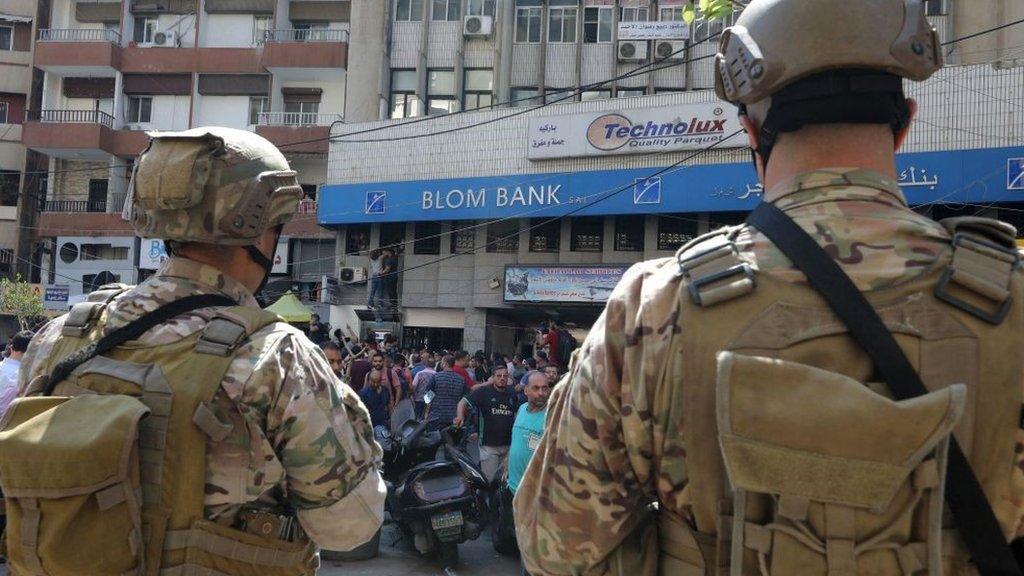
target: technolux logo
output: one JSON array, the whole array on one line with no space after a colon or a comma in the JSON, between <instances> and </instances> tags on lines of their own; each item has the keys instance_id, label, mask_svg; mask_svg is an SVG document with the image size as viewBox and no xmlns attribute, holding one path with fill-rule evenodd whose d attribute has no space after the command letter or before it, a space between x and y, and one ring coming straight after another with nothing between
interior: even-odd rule
<instances>
[{"instance_id":1,"label":"technolux logo","mask_svg":"<svg viewBox=\"0 0 1024 576\"><path fill-rule=\"evenodd\" d=\"M635 148L659 148L689 144L709 144L719 141L725 133L726 121L721 108L715 108L711 117L692 116L688 119L678 118L668 121L656 122L652 120L635 122L623 114L615 113L604 115L594 120L587 129L587 139L594 148L605 151L617 150L624 147Z\"/></svg>"}]
</instances>

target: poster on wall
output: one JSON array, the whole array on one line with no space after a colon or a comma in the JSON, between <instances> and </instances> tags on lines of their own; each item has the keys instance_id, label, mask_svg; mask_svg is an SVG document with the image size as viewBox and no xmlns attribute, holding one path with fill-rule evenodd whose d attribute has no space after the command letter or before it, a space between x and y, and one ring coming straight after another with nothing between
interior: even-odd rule
<instances>
[{"instance_id":1,"label":"poster on wall","mask_svg":"<svg viewBox=\"0 0 1024 576\"><path fill-rule=\"evenodd\" d=\"M288 272L289 256L289 244L287 238L281 238L278 243L275 252L271 274L285 274Z\"/></svg>"},{"instance_id":2,"label":"poster on wall","mask_svg":"<svg viewBox=\"0 0 1024 576\"><path fill-rule=\"evenodd\" d=\"M605 303L629 266L621 265L543 266L539 265L506 266L504 280L504 302L539 303Z\"/></svg>"},{"instance_id":3,"label":"poster on wall","mask_svg":"<svg viewBox=\"0 0 1024 576\"><path fill-rule=\"evenodd\" d=\"M168 258L165 244L162 239L146 238L142 238L141 243L139 257L139 269L144 270L157 270Z\"/></svg>"},{"instance_id":4,"label":"poster on wall","mask_svg":"<svg viewBox=\"0 0 1024 576\"><path fill-rule=\"evenodd\" d=\"M697 103L684 105L631 109L609 112L594 112L534 118L530 119L527 144L529 160L557 158L649 153L702 149L715 143L721 148L746 146L746 139L741 137L741 126L733 110L721 103Z\"/></svg>"},{"instance_id":5,"label":"poster on wall","mask_svg":"<svg viewBox=\"0 0 1024 576\"><path fill-rule=\"evenodd\" d=\"M689 38L689 25L682 21L630 21L618 23L618 37L619 41L634 40L684 40Z\"/></svg>"},{"instance_id":6,"label":"poster on wall","mask_svg":"<svg viewBox=\"0 0 1024 576\"><path fill-rule=\"evenodd\" d=\"M46 284L43 289L43 305L45 310L67 310L70 296L70 286L66 284Z\"/></svg>"}]
</instances>

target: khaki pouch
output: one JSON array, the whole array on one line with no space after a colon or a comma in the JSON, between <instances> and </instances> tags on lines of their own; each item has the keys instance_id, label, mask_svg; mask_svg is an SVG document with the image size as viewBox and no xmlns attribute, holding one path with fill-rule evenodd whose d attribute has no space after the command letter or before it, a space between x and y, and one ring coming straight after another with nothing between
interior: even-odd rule
<instances>
[{"instance_id":1,"label":"khaki pouch","mask_svg":"<svg viewBox=\"0 0 1024 576\"><path fill-rule=\"evenodd\" d=\"M203 190L212 176L214 156L223 149L223 140L212 135L200 137L162 137L153 141L146 153L147 162L140 162L134 178L135 184L134 200L139 207L146 210L175 210L186 209L196 205L203 199Z\"/></svg>"},{"instance_id":2,"label":"khaki pouch","mask_svg":"<svg viewBox=\"0 0 1024 576\"><path fill-rule=\"evenodd\" d=\"M184 564L171 569L174 576L313 576L318 566L318 556L312 542L298 543L265 538L204 520L194 522L191 529L168 532L165 538L165 550L185 550Z\"/></svg>"},{"instance_id":3,"label":"khaki pouch","mask_svg":"<svg viewBox=\"0 0 1024 576\"><path fill-rule=\"evenodd\" d=\"M150 410L135 398L123 395L102 396L90 394L74 397L30 397L17 399L11 406L0 429L0 482L6 498L8 563L18 575L77 576L120 576L142 573L142 553L140 483L138 448L138 423Z\"/></svg>"}]
</instances>

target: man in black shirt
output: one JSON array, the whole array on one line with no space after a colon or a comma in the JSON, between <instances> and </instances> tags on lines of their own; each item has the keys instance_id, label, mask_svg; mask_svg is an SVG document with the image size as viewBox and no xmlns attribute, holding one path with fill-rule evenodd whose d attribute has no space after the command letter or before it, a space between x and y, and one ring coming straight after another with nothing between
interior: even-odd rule
<instances>
[{"instance_id":1,"label":"man in black shirt","mask_svg":"<svg viewBox=\"0 0 1024 576\"><path fill-rule=\"evenodd\" d=\"M475 387L459 404L454 424L461 425L465 420L468 408L472 408L477 412L480 444L480 459L481 469L487 479L492 481L496 472L507 457L511 440L512 429L518 407L517 396L508 379L507 366L495 366L492 377L486 384Z\"/></svg>"}]
</instances>

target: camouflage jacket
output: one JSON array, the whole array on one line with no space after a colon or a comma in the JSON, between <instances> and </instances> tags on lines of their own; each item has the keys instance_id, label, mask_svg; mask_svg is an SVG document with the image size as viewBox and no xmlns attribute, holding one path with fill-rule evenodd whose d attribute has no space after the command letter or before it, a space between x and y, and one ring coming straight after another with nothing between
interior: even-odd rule
<instances>
[{"instance_id":1,"label":"camouflage jacket","mask_svg":"<svg viewBox=\"0 0 1024 576\"><path fill-rule=\"evenodd\" d=\"M681 281L675 257L640 263L629 270L611 296L604 312L591 330L568 375L552 393L543 440L531 462L515 498L517 533L526 566L533 574L598 576L611 573L610 556L643 521L645 508L653 502L683 518L690 518L681 488L687 484L686 435L679 406L664 405L668 399L681 397L668 388L681 385L658 378L671 355L681 353L668 347L673 330L665 329L679 314L677 292ZM804 173L771 189L764 199L780 207L824 247L863 291L885 288L911 279L950 255L949 235L941 225L910 210L895 181L875 173L850 168ZM758 231L747 228L740 231L736 242L742 258L763 273L792 282L806 282L801 272ZM1024 512L1024 494L1006 494L1004 499ZM1023 462L1015 466L1016 486L1024 486ZM1018 521L1017 535L1024 534Z\"/></svg>"},{"instance_id":2,"label":"camouflage jacket","mask_svg":"<svg viewBox=\"0 0 1024 576\"><path fill-rule=\"evenodd\" d=\"M250 340L238 349L215 398L218 414L227 415L233 425L231 434L222 441L209 443L207 451L206 516L223 523L231 523L242 505L279 511L284 503L299 510L300 520L311 535L318 531L302 512L329 508L361 485L374 482L382 453L373 438L368 413L356 394L336 380L322 351L295 328L278 322L255 333ZM168 302L196 294L223 294L246 306L259 306L251 293L242 285L214 268L183 258L171 258L155 276L118 297L109 307L108 331L122 326ZM211 307L182 315L147 332L140 340L149 346L173 342L201 330L216 312ZM37 359L47 357L61 333L64 317L46 325L33 340L24 358L20 387L22 391L43 369Z\"/></svg>"}]
</instances>

